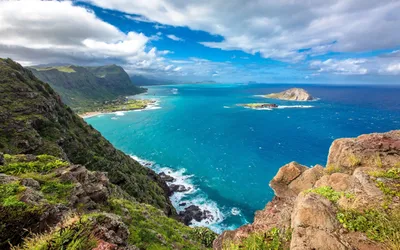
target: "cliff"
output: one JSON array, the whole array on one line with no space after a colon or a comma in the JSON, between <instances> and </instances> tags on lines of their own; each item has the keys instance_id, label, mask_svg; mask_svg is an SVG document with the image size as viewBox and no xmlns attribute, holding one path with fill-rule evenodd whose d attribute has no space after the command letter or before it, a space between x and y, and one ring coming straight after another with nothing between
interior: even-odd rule
<instances>
[{"instance_id":1,"label":"cliff","mask_svg":"<svg viewBox=\"0 0 400 250\"><path fill-rule=\"evenodd\" d=\"M31 67L29 68L38 79L49 84L56 92L60 94L62 101L76 111L83 112L95 107L104 102L113 100L121 96L126 96L133 95L145 92L145 89L135 86L131 81L128 75L121 66L111 65L95 67L86 67L70 65L71 66L51 67Z\"/></svg>"},{"instance_id":2,"label":"cliff","mask_svg":"<svg viewBox=\"0 0 400 250\"><path fill-rule=\"evenodd\" d=\"M279 99L283 100L296 101L310 101L315 99L305 90L300 88L293 88L277 93L273 93L263 96L266 98Z\"/></svg>"},{"instance_id":3,"label":"cliff","mask_svg":"<svg viewBox=\"0 0 400 250\"><path fill-rule=\"evenodd\" d=\"M325 168L319 165L309 168L293 162L282 167L270 183L271 188L275 191L275 198L266 205L265 209L257 212L253 223L232 231L226 231L214 241L214 249L322 249L326 250L333 249L400 249L400 130L384 133L363 135L356 138L335 139L329 151L328 162Z\"/></svg>"},{"instance_id":4,"label":"cliff","mask_svg":"<svg viewBox=\"0 0 400 250\"><path fill-rule=\"evenodd\" d=\"M207 228L191 228L175 219L176 213L169 200L170 189L158 175L115 148L95 130L65 105L49 85L37 79L32 73L10 59L0 59L0 249L40 249L47 250L70 249L83 250L90 249L119 250L152 249L208 249L217 235Z\"/></svg>"},{"instance_id":5,"label":"cliff","mask_svg":"<svg viewBox=\"0 0 400 250\"><path fill-rule=\"evenodd\" d=\"M73 112L70 108L63 104L59 95L55 93L49 85L37 79L32 73L10 59L0 59L0 152L11 154L32 154L37 155L46 154L58 157L75 164L85 165L89 170L106 171L112 183L118 185L139 202L147 203L161 209L168 215L175 215L175 210L168 199L169 190L165 182L161 180L157 174L151 170L142 166L130 157L115 148L99 133Z\"/></svg>"},{"instance_id":6,"label":"cliff","mask_svg":"<svg viewBox=\"0 0 400 250\"><path fill-rule=\"evenodd\" d=\"M193 229L167 216L160 210L146 204L140 203L118 186L111 183L105 172L88 171L84 166L76 165L49 155L0 155L0 249L7 249L11 246L16 246L16 249L24 249L28 250L37 249L49 250L70 249L82 250L91 249L115 250L156 249L208 249L216 234L205 228L199 228Z\"/></svg>"}]
</instances>

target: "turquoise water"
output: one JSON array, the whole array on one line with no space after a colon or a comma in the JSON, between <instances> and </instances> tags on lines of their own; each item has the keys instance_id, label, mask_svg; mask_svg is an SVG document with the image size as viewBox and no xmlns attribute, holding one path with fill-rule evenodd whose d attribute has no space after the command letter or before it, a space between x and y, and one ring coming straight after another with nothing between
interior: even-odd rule
<instances>
[{"instance_id":1,"label":"turquoise water","mask_svg":"<svg viewBox=\"0 0 400 250\"><path fill-rule=\"evenodd\" d=\"M148 110L108 114L86 119L118 148L128 154L150 162L156 171L166 171L177 178L177 182L192 188L189 192L176 194L171 198L178 211L186 206L195 204L212 212L213 218L196 224L206 225L216 231L231 229L252 221L255 211L263 208L273 197L273 193L268 184L281 166L293 160L305 165L325 164L329 147L334 139L344 137L353 137L363 133L382 132L400 128L400 87L348 87L308 85L303 87L320 100L306 103L267 100L256 96L262 94L280 91L293 86L260 84L248 85L183 85L150 87L147 95L140 96L140 98L153 98L159 101L158 107L154 107ZM270 110L254 110L236 106L237 103L264 102L275 102L285 108ZM186 205L179 206L183 201Z\"/></svg>"}]
</instances>

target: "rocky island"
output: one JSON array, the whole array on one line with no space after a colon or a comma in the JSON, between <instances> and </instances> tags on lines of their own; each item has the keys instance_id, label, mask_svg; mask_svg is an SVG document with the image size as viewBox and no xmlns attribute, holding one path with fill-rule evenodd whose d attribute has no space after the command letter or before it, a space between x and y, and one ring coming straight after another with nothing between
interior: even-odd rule
<instances>
[{"instance_id":1,"label":"rocky island","mask_svg":"<svg viewBox=\"0 0 400 250\"><path fill-rule=\"evenodd\" d=\"M277 93L273 93L265 95L262 97L268 98L284 100L295 101L310 101L315 99L305 90L301 88L293 88Z\"/></svg>"},{"instance_id":2,"label":"rocky island","mask_svg":"<svg viewBox=\"0 0 400 250\"><path fill-rule=\"evenodd\" d=\"M238 104L238 106L241 106L246 108L257 109L266 109L277 108L278 106L277 104L269 103L249 103L247 104Z\"/></svg>"}]
</instances>

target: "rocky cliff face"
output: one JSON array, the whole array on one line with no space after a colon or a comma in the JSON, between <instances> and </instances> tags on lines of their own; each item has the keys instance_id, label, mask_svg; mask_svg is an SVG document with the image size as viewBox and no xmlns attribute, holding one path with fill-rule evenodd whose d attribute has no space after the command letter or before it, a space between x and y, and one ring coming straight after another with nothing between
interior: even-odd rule
<instances>
[{"instance_id":1,"label":"rocky cliff face","mask_svg":"<svg viewBox=\"0 0 400 250\"><path fill-rule=\"evenodd\" d=\"M322 249L399 249L400 243L399 231L400 223L400 130L379 134L373 134L363 135L356 138L339 139L334 141L329 151L327 167L317 165L311 168L292 162L282 167L270 183L271 188L275 191L275 197L263 210L256 213L253 223L232 231L227 231L220 235L214 243L214 249Z\"/></svg>"},{"instance_id":2,"label":"rocky cliff face","mask_svg":"<svg viewBox=\"0 0 400 250\"><path fill-rule=\"evenodd\" d=\"M107 173L87 170L84 166L71 164L55 157L47 155L16 155L0 154L2 160L0 164L0 249L7 249L18 245L17 249L41 249L45 250L72 249L83 250L90 249L119 250L150 249L208 249L216 235L208 229L202 228L192 229L177 221L168 217L160 210L148 205L140 203L118 186L112 184L107 177Z\"/></svg>"},{"instance_id":3,"label":"rocky cliff face","mask_svg":"<svg viewBox=\"0 0 400 250\"><path fill-rule=\"evenodd\" d=\"M103 171L107 172L111 182L119 186L137 200L154 206L163 210L168 215L175 215L175 210L168 199L169 190L167 186L155 172L141 165L130 157L115 148L97 131L89 125L62 102L60 98L49 85L37 79L32 73L10 59L0 59L0 152L11 154L32 154L36 155L47 154L59 157L74 164L81 164L91 170Z\"/></svg>"},{"instance_id":4,"label":"rocky cliff face","mask_svg":"<svg viewBox=\"0 0 400 250\"><path fill-rule=\"evenodd\" d=\"M59 93L64 103L68 105L76 111L80 112L84 111L102 103L105 101L110 101L122 96L132 95L144 92L145 90L134 85L131 81L127 73L120 66L114 65L106 65L108 66L92 67L73 66L53 67L35 67L30 69L36 77L50 85L55 90Z\"/></svg>"},{"instance_id":5,"label":"rocky cliff face","mask_svg":"<svg viewBox=\"0 0 400 250\"><path fill-rule=\"evenodd\" d=\"M264 96L267 98L270 98L277 99L293 101L310 101L315 99L305 90L300 88L292 88L279 93L272 93Z\"/></svg>"}]
</instances>

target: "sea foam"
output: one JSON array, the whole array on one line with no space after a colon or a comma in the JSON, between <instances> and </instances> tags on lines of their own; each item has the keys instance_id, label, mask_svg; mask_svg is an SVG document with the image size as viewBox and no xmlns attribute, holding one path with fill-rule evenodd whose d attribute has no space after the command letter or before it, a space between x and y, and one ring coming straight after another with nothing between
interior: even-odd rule
<instances>
[{"instance_id":1,"label":"sea foam","mask_svg":"<svg viewBox=\"0 0 400 250\"><path fill-rule=\"evenodd\" d=\"M208 198L205 192L193 184L192 178L195 176L186 174L186 169L183 168L178 170L174 170L168 167L164 167L152 161L143 159L135 155L131 155L132 158L137 161L143 166L150 168L157 173L163 172L168 175L174 178L174 182L167 182L168 185L174 184L177 185L182 185L189 191L181 192L175 192L170 198L172 205L174 206L178 213L191 205L198 206L203 211L209 211L210 215L208 218L198 222L194 220L191 221L192 225L190 226L205 226L218 233L219 233L227 229L235 229L233 228L228 228L222 225L221 224L227 215L232 217L232 213L224 214L216 202ZM237 210L237 216L241 210Z\"/></svg>"}]
</instances>

